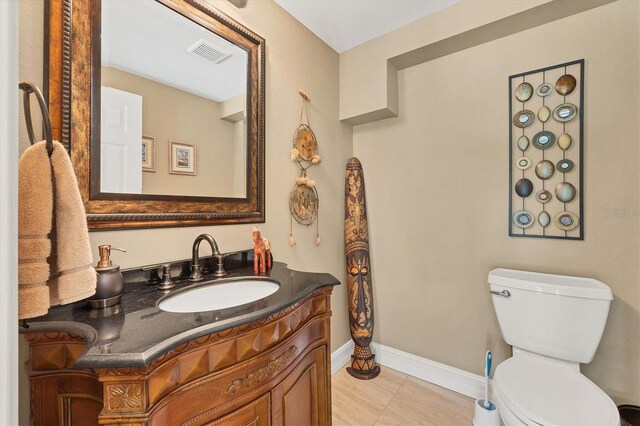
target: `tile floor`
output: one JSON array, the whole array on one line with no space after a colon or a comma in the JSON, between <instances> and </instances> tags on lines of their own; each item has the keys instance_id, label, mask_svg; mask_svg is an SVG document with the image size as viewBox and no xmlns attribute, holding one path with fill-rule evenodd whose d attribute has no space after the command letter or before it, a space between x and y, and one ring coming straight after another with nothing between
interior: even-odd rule
<instances>
[{"instance_id":1,"label":"tile floor","mask_svg":"<svg viewBox=\"0 0 640 426\"><path fill-rule=\"evenodd\" d=\"M468 397L382 366L381 374L375 379L368 381L355 379L349 375L344 367L332 377L332 406L334 426L400 425L404 426L419 425L435 425L439 426L472 425L474 400Z\"/></svg>"}]
</instances>

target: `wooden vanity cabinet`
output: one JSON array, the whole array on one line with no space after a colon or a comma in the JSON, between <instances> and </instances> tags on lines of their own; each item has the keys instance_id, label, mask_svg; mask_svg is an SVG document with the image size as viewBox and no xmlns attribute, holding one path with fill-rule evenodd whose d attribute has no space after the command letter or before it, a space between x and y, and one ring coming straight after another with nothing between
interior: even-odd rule
<instances>
[{"instance_id":1,"label":"wooden vanity cabinet","mask_svg":"<svg viewBox=\"0 0 640 426\"><path fill-rule=\"evenodd\" d=\"M25 335L32 353L27 368L32 388L31 401L34 425L83 425L87 424L132 425L331 425L330 362L330 287L318 291L290 307L267 318L194 339L164 354L145 367L103 368L80 370L71 368L84 349L84 342L80 337L65 333L33 333Z\"/></svg>"}]
</instances>

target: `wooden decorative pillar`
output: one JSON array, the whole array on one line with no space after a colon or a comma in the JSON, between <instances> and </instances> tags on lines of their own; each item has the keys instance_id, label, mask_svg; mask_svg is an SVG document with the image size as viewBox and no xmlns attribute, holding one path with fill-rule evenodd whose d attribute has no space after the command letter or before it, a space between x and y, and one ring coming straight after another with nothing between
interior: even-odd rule
<instances>
[{"instance_id":1,"label":"wooden decorative pillar","mask_svg":"<svg viewBox=\"0 0 640 426\"><path fill-rule=\"evenodd\" d=\"M69 333L59 332L38 333L29 333L24 335L30 347L30 358L25 367L30 380L31 398L31 414L34 425L87 425L96 424L96 420L103 406L103 390L94 371L87 369L71 369L75 362L85 349L85 342L83 338Z\"/></svg>"},{"instance_id":2,"label":"wooden decorative pillar","mask_svg":"<svg viewBox=\"0 0 640 426\"><path fill-rule=\"evenodd\" d=\"M361 379L373 379L380 373L380 368L375 361L375 356L371 351L370 346L372 338L374 322L372 284L370 273L368 227L366 208L364 176L361 164L357 158L353 157L347 161L345 176L345 245L350 331L355 344L351 365L347 370L352 376Z\"/></svg>"}]
</instances>

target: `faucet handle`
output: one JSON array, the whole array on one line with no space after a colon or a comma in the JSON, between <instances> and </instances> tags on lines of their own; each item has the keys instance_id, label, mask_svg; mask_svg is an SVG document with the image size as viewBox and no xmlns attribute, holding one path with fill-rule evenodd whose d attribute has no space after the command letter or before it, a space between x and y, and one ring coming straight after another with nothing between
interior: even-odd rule
<instances>
[{"instance_id":1,"label":"faucet handle","mask_svg":"<svg viewBox=\"0 0 640 426\"><path fill-rule=\"evenodd\" d=\"M163 264L162 267L163 272L162 273L162 280L159 286L158 287L159 290L168 290L175 287L175 285L172 280L171 277L170 271L171 267L171 264Z\"/></svg>"},{"instance_id":2,"label":"faucet handle","mask_svg":"<svg viewBox=\"0 0 640 426\"><path fill-rule=\"evenodd\" d=\"M160 283L161 280L160 275L162 268L163 264L156 264L154 265L150 265L144 266L140 269L144 272L149 272L149 276L147 282L147 283L151 285Z\"/></svg>"}]
</instances>

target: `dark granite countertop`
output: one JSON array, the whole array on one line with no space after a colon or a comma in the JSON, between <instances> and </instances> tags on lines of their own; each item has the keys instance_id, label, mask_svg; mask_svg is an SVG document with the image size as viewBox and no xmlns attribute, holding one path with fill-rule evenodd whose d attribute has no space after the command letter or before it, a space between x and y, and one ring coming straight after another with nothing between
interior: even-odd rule
<instances>
[{"instance_id":1,"label":"dark granite countertop","mask_svg":"<svg viewBox=\"0 0 640 426\"><path fill-rule=\"evenodd\" d=\"M28 320L28 329L21 328L21 333L50 331L63 331L82 336L87 342L87 348L74 365L79 368L142 367L172 349L192 339L267 317L296 303L321 288L341 284L336 278L327 273L308 273L291 270L283 263L275 262L271 271L266 274L254 274L252 262L248 262L246 253L240 266L230 270L228 275L220 280L229 280L252 277L279 282L280 288L268 297L236 307L212 311L192 313L174 313L161 310L158 306L161 299L170 294L190 286L199 286L216 279L205 275L205 282L191 283L184 279L184 263L176 265L183 270L180 281L176 280L176 287L168 291L158 291L156 285L151 285L140 279L141 270L123 271L127 282L121 304L103 309L91 309L86 301L51 308L47 315ZM130 282L131 277L139 281Z\"/></svg>"}]
</instances>

